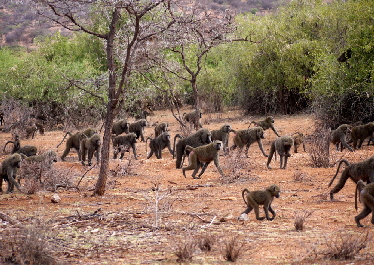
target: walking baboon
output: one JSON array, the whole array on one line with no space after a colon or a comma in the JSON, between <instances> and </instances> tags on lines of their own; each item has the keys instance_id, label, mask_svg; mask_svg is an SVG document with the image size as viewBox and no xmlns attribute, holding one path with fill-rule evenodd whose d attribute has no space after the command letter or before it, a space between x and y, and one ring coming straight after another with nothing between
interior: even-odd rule
<instances>
[{"instance_id":1,"label":"walking baboon","mask_svg":"<svg viewBox=\"0 0 374 265\"><path fill-rule=\"evenodd\" d=\"M229 134L232 130L231 125L229 124L224 124L220 129L211 131L212 137L212 141L217 140L222 141L223 145L223 150L225 154L227 153L229 138Z\"/></svg>"},{"instance_id":2,"label":"walking baboon","mask_svg":"<svg viewBox=\"0 0 374 265\"><path fill-rule=\"evenodd\" d=\"M34 122L32 125L28 126L25 127L26 135L26 139L29 139L31 137L33 140L35 133L38 129L35 124Z\"/></svg>"},{"instance_id":3,"label":"walking baboon","mask_svg":"<svg viewBox=\"0 0 374 265\"><path fill-rule=\"evenodd\" d=\"M66 133L63 139L57 147L64 141L65 137L69 134L71 136L67 139L66 146L66 147L61 158L62 161L65 161L65 157L69 154L71 148L74 148L78 153L79 155L80 142L82 139L91 137L92 136L98 131L94 130L96 129L90 128L82 132L78 132L73 135L69 132Z\"/></svg>"},{"instance_id":4,"label":"walking baboon","mask_svg":"<svg viewBox=\"0 0 374 265\"><path fill-rule=\"evenodd\" d=\"M360 162L350 164L346 159L342 159L339 163L338 167L334 176L331 180L328 186L329 187L331 186L339 171L341 164L344 163L346 164L346 168L343 171L340 178L338 183L330 192L330 199L333 200L333 194L339 192L344 186L346 182L349 178L356 183L360 180L365 181L368 183L374 182L374 156L372 157Z\"/></svg>"},{"instance_id":5,"label":"walking baboon","mask_svg":"<svg viewBox=\"0 0 374 265\"><path fill-rule=\"evenodd\" d=\"M234 150L238 146L241 151L245 145L246 147L246 151L245 149L246 157L248 157L248 152L249 148L252 143L257 142L262 153L265 157L268 157L263 150L262 139L265 139L264 134L264 130L260 127L253 127L255 128L251 128L243 130L234 131L234 135L233 139L234 143L230 148L230 150Z\"/></svg>"},{"instance_id":6,"label":"walking baboon","mask_svg":"<svg viewBox=\"0 0 374 265\"><path fill-rule=\"evenodd\" d=\"M87 155L88 166L92 166L92 158L95 152L97 161L98 164L100 160L101 140L100 135L98 134L94 134L89 138L85 138L81 139L80 144L79 152L78 157L79 155L79 160L81 161L82 165L85 165L86 153Z\"/></svg>"},{"instance_id":7,"label":"walking baboon","mask_svg":"<svg viewBox=\"0 0 374 265\"><path fill-rule=\"evenodd\" d=\"M294 147L294 153L298 153L298 149L302 144L304 152L306 151L305 146L304 137L303 133L298 132L294 134L293 133Z\"/></svg>"},{"instance_id":8,"label":"walking baboon","mask_svg":"<svg viewBox=\"0 0 374 265\"><path fill-rule=\"evenodd\" d=\"M273 125L274 124L274 120L272 116L269 116L263 120L257 121L252 121L249 126L253 123L255 126L262 127L264 131L270 128L271 128L278 137L280 137L280 136L277 132Z\"/></svg>"},{"instance_id":9,"label":"walking baboon","mask_svg":"<svg viewBox=\"0 0 374 265\"><path fill-rule=\"evenodd\" d=\"M361 213L356 216L355 215L355 220L358 227L363 227L363 226L360 222L360 220L372 213L372 216L371 223L374 224L374 213L373 215L374 207L374 183L372 183L365 185L363 181L359 180L357 183L356 187L355 196L355 208L357 211L357 189L359 192L360 200L364 207L364 208L361 212Z\"/></svg>"},{"instance_id":10,"label":"walking baboon","mask_svg":"<svg viewBox=\"0 0 374 265\"><path fill-rule=\"evenodd\" d=\"M155 126L155 137L157 137L161 134L168 131L168 123L164 122L160 123Z\"/></svg>"},{"instance_id":11,"label":"walking baboon","mask_svg":"<svg viewBox=\"0 0 374 265\"><path fill-rule=\"evenodd\" d=\"M125 153L126 152L130 152L130 146L128 145L120 145L115 147L114 148L114 156L117 157L119 153L121 158L122 159Z\"/></svg>"},{"instance_id":12,"label":"walking baboon","mask_svg":"<svg viewBox=\"0 0 374 265\"><path fill-rule=\"evenodd\" d=\"M350 126L347 124L342 124L336 129L332 131L331 132L330 140L335 146L336 144L336 150L339 151L339 145L340 147L340 151L344 150L343 149L343 146L349 150L349 151L353 152L353 150L347 143L346 138L346 134L350 132L351 132Z\"/></svg>"},{"instance_id":13,"label":"walking baboon","mask_svg":"<svg viewBox=\"0 0 374 265\"><path fill-rule=\"evenodd\" d=\"M131 133L135 133L136 135L136 139L139 139L139 135L141 137L141 141L143 142L145 141L144 136L144 128L145 128L147 124L145 119L142 119L130 124L129 127L129 132Z\"/></svg>"},{"instance_id":14,"label":"walking baboon","mask_svg":"<svg viewBox=\"0 0 374 265\"><path fill-rule=\"evenodd\" d=\"M20 154L16 153L11 155L10 155L2 161L0 168L0 192L2 192L2 184L3 180L7 182L8 182L8 186L7 193L9 193L13 192L15 186L18 190L22 192L20 188L20 186L16 181L17 172L20 167L21 163L22 157Z\"/></svg>"},{"instance_id":15,"label":"walking baboon","mask_svg":"<svg viewBox=\"0 0 374 265\"><path fill-rule=\"evenodd\" d=\"M20 144L20 140L19 135L15 134L14 136L14 140L12 141L7 141L4 146L3 151L4 153L6 148L6 147L8 143L12 143L13 145L13 147L11 153L12 154L16 152L21 148Z\"/></svg>"},{"instance_id":16,"label":"walking baboon","mask_svg":"<svg viewBox=\"0 0 374 265\"><path fill-rule=\"evenodd\" d=\"M125 120L120 120L118 121L113 123L112 128L112 134L115 134L117 136L125 132L126 134L129 133L129 123Z\"/></svg>"},{"instance_id":17,"label":"walking baboon","mask_svg":"<svg viewBox=\"0 0 374 265\"><path fill-rule=\"evenodd\" d=\"M266 219L270 221L274 219L276 215L274 210L272 209L271 204L274 198L274 197L279 198L280 194L280 189L277 185L273 184L264 190L249 191L246 187L242 192L242 197L248 208L241 214L248 214L253 208L255 213L257 220L264 220L265 217L260 217L259 212L259 205L263 205L264 210ZM269 215L270 210L272 217L271 219Z\"/></svg>"},{"instance_id":18,"label":"walking baboon","mask_svg":"<svg viewBox=\"0 0 374 265\"><path fill-rule=\"evenodd\" d=\"M194 169L192 176L195 179L200 179L200 177L205 171L210 162L213 161L221 176L225 176L224 175L221 168L220 168L218 151L222 148L222 141L216 140L211 143L194 148L188 145L184 148L189 151L189 165L182 168L183 175L186 177L185 172L186 170L190 170ZM202 165L202 169L198 177L194 177L197 173Z\"/></svg>"},{"instance_id":19,"label":"walking baboon","mask_svg":"<svg viewBox=\"0 0 374 265\"><path fill-rule=\"evenodd\" d=\"M126 135L122 135L114 137L113 137L112 141L114 150L114 155L113 159L116 159L119 152L118 146L122 145L125 147L128 146L132 148L135 159L137 159L136 148L136 134L132 133L130 133ZM120 160L121 159L122 159L124 155L124 152L121 152ZM116 150L117 148L117 152Z\"/></svg>"},{"instance_id":20,"label":"walking baboon","mask_svg":"<svg viewBox=\"0 0 374 265\"><path fill-rule=\"evenodd\" d=\"M374 132L374 122L370 122L364 125L353 127L351 130L351 134L350 132L351 139L348 143L353 142L353 149L357 149L361 148L363 141L367 138L372 136Z\"/></svg>"},{"instance_id":21,"label":"walking baboon","mask_svg":"<svg viewBox=\"0 0 374 265\"><path fill-rule=\"evenodd\" d=\"M147 159L149 159L153 154L154 153L158 160L162 158L162 150L167 147L171 155L173 155L173 150L171 149L170 138L170 133L168 132L163 132L163 133L156 137L157 138L151 139L149 136L146 141L146 144L149 138L150 140L149 146L150 148L150 153L148 154Z\"/></svg>"},{"instance_id":22,"label":"walking baboon","mask_svg":"<svg viewBox=\"0 0 374 265\"><path fill-rule=\"evenodd\" d=\"M183 114L183 118L185 121L193 124L195 129L198 130L200 128L202 128L202 126L200 122L201 117L202 119L202 114L200 110L196 109L198 110L191 111L193 112L185 113Z\"/></svg>"},{"instance_id":23,"label":"walking baboon","mask_svg":"<svg viewBox=\"0 0 374 265\"><path fill-rule=\"evenodd\" d=\"M179 134L175 135L174 140L173 148L174 152L174 155L176 155L176 167L177 169L182 167L182 160L183 156L185 153L185 147L188 145L194 148L200 146L211 143L211 133L208 129L204 128L200 129L194 133L184 138L182 138ZM177 137L181 138L176 144L175 142Z\"/></svg>"},{"instance_id":24,"label":"walking baboon","mask_svg":"<svg viewBox=\"0 0 374 265\"><path fill-rule=\"evenodd\" d=\"M268 158L267 164L267 168L270 169L272 168L269 165L272 159L273 155L274 154L278 153L280 157L280 167L281 169L285 169L287 165L288 157L290 157L291 156L290 151L294 143L293 138L290 136L281 136L276 139L276 140L272 142Z\"/></svg>"}]
</instances>

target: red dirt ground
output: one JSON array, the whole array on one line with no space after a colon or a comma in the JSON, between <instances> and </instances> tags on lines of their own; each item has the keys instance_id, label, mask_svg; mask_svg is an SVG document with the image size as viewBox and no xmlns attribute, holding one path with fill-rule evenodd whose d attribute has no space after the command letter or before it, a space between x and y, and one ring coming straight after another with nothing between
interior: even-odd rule
<instances>
[{"instance_id":1,"label":"red dirt ground","mask_svg":"<svg viewBox=\"0 0 374 265\"><path fill-rule=\"evenodd\" d=\"M172 264L177 263L176 250L188 242L197 242L200 237L207 237L213 240L212 251L205 252L196 247L191 260L192 264L210 264L225 263L223 255L226 244L232 237L237 237L237 246L242 246L237 264L307 264L369 264L374 256L374 245L370 239L367 247L360 251L353 260L337 261L326 259L325 253L338 246L340 238L345 242L374 232L368 216L362 222L366 227L357 228L353 217L358 214L354 208L354 183L349 180L341 191L335 195L336 201L330 201L328 184L337 168L312 168L308 142L306 152L293 153L285 170L279 169L279 160L271 162L272 170L266 168L267 159L263 157L256 143L249 148L249 157L236 160L230 156L220 156L221 165L225 174L235 171L235 175L222 179L212 163L200 179L192 179L190 170L185 179L180 169L175 169L175 161L165 148L163 158L158 161L154 156L147 160L145 142L137 143L139 160L132 159L132 154L126 153L124 161L111 159L110 166L112 174L108 181L105 195L101 197L91 197L99 171L98 165L83 176L89 168L81 165L78 161L76 152L72 151L67 158L67 162L56 162L54 169L68 172L66 177L75 187L79 183L79 190L59 188L56 193L62 198L60 203L51 203L52 191L42 191L29 195L16 192L12 194L0 194L0 212L24 225L30 225L38 221L48 233L48 246L57 259L66 264ZM251 211L248 221L239 221L238 217L246 209L240 193L245 188L252 190L265 188L274 183L281 187L281 197L274 199L273 207L277 215L273 221L257 221ZM225 123L230 123L234 130L248 128L249 121L264 118L258 117L242 116L238 110L204 115L203 126L210 129L217 129ZM313 132L314 119L312 115L275 116L275 126L281 136L299 131L309 135ZM53 149L62 154L65 145L55 148L65 133L61 131L50 131L31 140L22 140L21 145L34 144L42 151ZM332 162L344 157L351 162L358 162L373 155L374 146L366 146L352 153L346 150L340 153L331 146ZM172 138L179 130L179 125L168 111L160 111L149 117L150 127L145 128L145 136L151 136L154 132L153 123L166 121L170 123ZM305 219L303 231L295 231L295 215L312 213ZM269 152L271 142L277 136L269 129L265 134L264 146L265 152ZM0 225L0 239L2 233L17 226L1 220ZM11 139L11 133L0 133L2 144ZM8 147L2 158L9 152ZM156 202L159 209L156 215Z\"/></svg>"}]
</instances>

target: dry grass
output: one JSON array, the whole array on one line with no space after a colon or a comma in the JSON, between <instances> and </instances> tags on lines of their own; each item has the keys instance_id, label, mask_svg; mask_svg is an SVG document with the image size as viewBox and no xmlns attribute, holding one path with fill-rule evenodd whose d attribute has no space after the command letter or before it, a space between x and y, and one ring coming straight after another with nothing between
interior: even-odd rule
<instances>
[{"instance_id":1,"label":"dry grass","mask_svg":"<svg viewBox=\"0 0 374 265\"><path fill-rule=\"evenodd\" d=\"M213 245L216 243L216 239L215 236L211 235L203 235L199 237L197 241L197 245L203 252L207 252L212 250Z\"/></svg>"},{"instance_id":2,"label":"dry grass","mask_svg":"<svg viewBox=\"0 0 374 265\"><path fill-rule=\"evenodd\" d=\"M312 212L306 210L304 211L296 213L295 220L294 224L296 231L302 231L304 228L304 223L307 217L308 218L312 213Z\"/></svg>"},{"instance_id":3,"label":"dry grass","mask_svg":"<svg viewBox=\"0 0 374 265\"><path fill-rule=\"evenodd\" d=\"M196 248L196 243L191 241L192 240L187 240L187 242L179 243L177 245L175 250L173 254L177 256L177 262L184 262L191 261Z\"/></svg>"},{"instance_id":4,"label":"dry grass","mask_svg":"<svg viewBox=\"0 0 374 265\"><path fill-rule=\"evenodd\" d=\"M240 255L243 247L243 244L239 242L238 241L238 237L236 236L232 237L228 240L229 241L224 242L223 256L226 261L235 262L236 262Z\"/></svg>"}]
</instances>

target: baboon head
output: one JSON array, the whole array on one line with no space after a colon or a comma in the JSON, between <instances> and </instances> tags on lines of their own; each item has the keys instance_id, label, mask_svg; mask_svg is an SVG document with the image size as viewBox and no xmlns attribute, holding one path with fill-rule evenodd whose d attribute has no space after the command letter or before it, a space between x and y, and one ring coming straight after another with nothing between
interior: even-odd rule
<instances>
[{"instance_id":1,"label":"baboon head","mask_svg":"<svg viewBox=\"0 0 374 265\"><path fill-rule=\"evenodd\" d=\"M129 129L129 124L126 120L122 120L120 124L120 126L124 131L125 129L125 131Z\"/></svg>"},{"instance_id":2,"label":"baboon head","mask_svg":"<svg viewBox=\"0 0 374 265\"><path fill-rule=\"evenodd\" d=\"M99 134L94 134L90 139L91 144L95 146L99 146L101 145L101 141L100 136Z\"/></svg>"},{"instance_id":3,"label":"baboon head","mask_svg":"<svg viewBox=\"0 0 374 265\"><path fill-rule=\"evenodd\" d=\"M344 132L342 133L347 133L348 131L348 134L351 130L351 126L347 125L348 124L344 124L340 126L340 129Z\"/></svg>"},{"instance_id":4,"label":"baboon head","mask_svg":"<svg viewBox=\"0 0 374 265\"><path fill-rule=\"evenodd\" d=\"M268 116L265 120L266 120L266 122L270 124L270 123L274 123L274 120L272 116Z\"/></svg>"},{"instance_id":5,"label":"baboon head","mask_svg":"<svg viewBox=\"0 0 374 265\"><path fill-rule=\"evenodd\" d=\"M211 132L207 129L201 128L203 129L200 129L196 132L199 136L200 134L201 141L205 143L210 143L212 142L211 137Z\"/></svg>"},{"instance_id":6,"label":"baboon head","mask_svg":"<svg viewBox=\"0 0 374 265\"><path fill-rule=\"evenodd\" d=\"M20 155L18 153L11 155L9 158L9 164L13 167L20 168L21 164L21 159L22 161L21 155Z\"/></svg>"},{"instance_id":7,"label":"baboon head","mask_svg":"<svg viewBox=\"0 0 374 265\"><path fill-rule=\"evenodd\" d=\"M165 132L162 134L162 138L164 142L170 141L170 133L169 132Z\"/></svg>"},{"instance_id":8,"label":"baboon head","mask_svg":"<svg viewBox=\"0 0 374 265\"><path fill-rule=\"evenodd\" d=\"M136 143L137 142L136 138L136 134L134 133L130 133L128 134L127 134L129 142L132 143Z\"/></svg>"},{"instance_id":9,"label":"baboon head","mask_svg":"<svg viewBox=\"0 0 374 265\"><path fill-rule=\"evenodd\" d=\"M139 122L141 126L142 127L146 127L147 124L145 119L140 120Z\"/></svg>"},{"instance_id":10,"label":"baboon head","mask_svg":"<svg viewBox=\"0 0 374 265\"><path fill-rule=\"evenodd\" d=\"M230 124L226 124L222 126L221 129L222 131L227 133L231 131L232 129Z\"/></svg>"},{"instance_id":11,"label":"baboon head","mask_svg":"<svg viewBox=\"0 0 374 265\"><path fill-rule=\"evenodd\" d=\"M222 146L222 141L216 140L214 141L213 142L213 146L216 150L220 150Z\"/></svg>"},{"instance_id":12,"label":"baboon head","mask_svg":"<svg viewBox=\"0 0 374 265\"><path fill-rule=\"evenodd\" d=\"M257 139L265 139L264 135L264 131L263 131L262 127L258 127L254 128L257 130Z\"/></svg>"},{"instance_id":13,"label":"baboon head","mask_svg":"<svg viewBox=\"0 0 374 265\"><path fill-rule=\"evenodd\" d=\"M293 138L291 137L284 137L282 140L283 146L289 146L289 147L293 146L294 142L293 143Z\"/></svg>"},{"instance_id":14,"label":"baboon head","mask_svg":"<svg viewBox=\"0 0 374 265\"><path fill-rule=\"evenodd\" d=\"M280 189L277 185L273 184L266 189L266 190L273 196L277 198L279 198L280 194Z\"/></svg>"}]
</instances>

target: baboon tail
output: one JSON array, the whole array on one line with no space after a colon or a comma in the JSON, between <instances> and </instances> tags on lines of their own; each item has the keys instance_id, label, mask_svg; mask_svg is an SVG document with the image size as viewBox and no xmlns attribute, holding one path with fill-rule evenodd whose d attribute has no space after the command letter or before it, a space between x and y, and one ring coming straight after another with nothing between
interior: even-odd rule
<instances>
[{"instance_id":1,"label":"baboon tail","mask_svg":"<svg viewBox=\"0 0 374 265\"><path fill-rule=\"evenodd\" d=\"M56 148L58 148L62 143L65 139L68 134L71 136L71 133L69 132L67 132L64 136L62 140L57 146Z\"/></svg>"},{"instance_id":2,"label":"baboon tail","mask_svg":"<svg viewBox=\"0 0 374 265\"><path fill-rule=\"evenodd\" d=\"M244 189L243 189L242 193L242 197L246 205L248 206L248 204L245 198L245 194L244 196L245 192L249 193L250 191L246 188Z\"/></svg>"},{"instance_id":3,"label":"baboon tail","mask_svg":"<svg viewBox=\"0 0 374 265\"><path fill-rule=\"evenodd\" d=\"M340 167L343 162L347 165L345 166L349 166L350 165L348 161L346 159L342 159L339 163L338 167L334 176L331 180L328 186L329 187L331 186L339 171Z\"/></svg>"},{"instance_id":4,"label":"baboon tail","mask_svg":"<svg viewBox=\"0 0 374 265\"><path fill-rule=\"evenodd\" d=\"M8 143L13 143L14 145L14 142L12 141L7 141L4 146L3 151L4 153L5 151L5 149Z\"/></svg>"}]
</instances>

